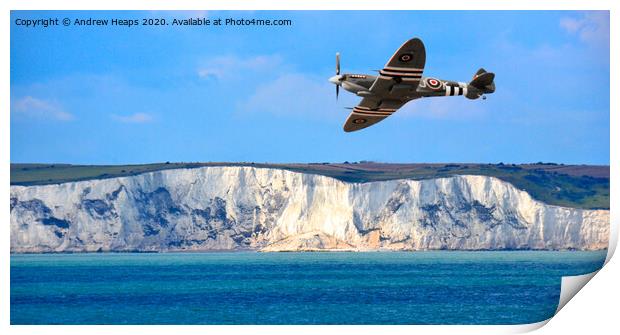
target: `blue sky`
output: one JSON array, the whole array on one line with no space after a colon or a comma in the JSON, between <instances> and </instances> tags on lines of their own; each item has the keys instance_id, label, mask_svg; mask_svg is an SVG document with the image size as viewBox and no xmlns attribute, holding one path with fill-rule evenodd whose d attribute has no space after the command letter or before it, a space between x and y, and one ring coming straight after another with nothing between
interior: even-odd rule
<instances>
[{"instance_id":1,"label":"blue sky","mask_svg":"<svg viewBox=\"0 0 620 335\"><path fill-rule=\"evenodd\" d=\"M368 160L388 162L548 162L609 165L610 135L609 12L380 11L174 12L34 12L12 11L11 16L11 162L53 162L95 164L113 164L176 161L329 162ZM480 66L496 73L497 92L484 101L456 97L423 99L411 102L394 115L372 127L353 133L343 133L342 124L359 98L342 91L338 102L328 78L334 74L334 53L341 51L343 72L368 73L381 68L403 41L415 36L424 39L427 53L425 75L467 82ZM294 21L291 27L68 27L28 28L15 25L15 19L50 17L65 18L210 18L282 18Z\"/></svg>"}]
</instances>

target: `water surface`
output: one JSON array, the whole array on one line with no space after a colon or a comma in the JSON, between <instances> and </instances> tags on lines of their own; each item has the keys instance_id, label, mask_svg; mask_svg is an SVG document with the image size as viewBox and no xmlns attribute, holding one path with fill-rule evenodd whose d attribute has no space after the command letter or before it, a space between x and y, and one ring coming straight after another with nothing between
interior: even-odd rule
<instances>
[{"instance_id":1,"label":"water surface","mask_svg":"<svg viewBox=\"0 0 620 335\"><path fill-rule=\"evenodd\" d=\"M583 252L515 251L464 252L448 251L427 252L311 253L174 253L152 254L128 253L80 254L11 254L11 324L516 324L542 321L552 316L559 301L561 276L585 274L600 269L607 251Z\"/></svg>"}]
</instances>

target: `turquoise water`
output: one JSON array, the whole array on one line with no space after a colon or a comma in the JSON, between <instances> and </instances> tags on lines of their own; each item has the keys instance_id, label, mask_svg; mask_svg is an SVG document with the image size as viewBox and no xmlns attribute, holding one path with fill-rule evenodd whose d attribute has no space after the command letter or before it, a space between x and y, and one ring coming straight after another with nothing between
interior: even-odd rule
<instances>
[{"instance_id":1,"label":"turquoise water","mask_svg":"<svg viewBox=\"0 0 620 335\"><path fill-rule=\"evenodd\" d=\"M11 255L11 324L513 324L537 322L552 316L558 304L561 276L589 273L601 268L607 251L582 252L514 251L476 252L431 252L317 253L265 253L243 252L232 253L104 254L47 254Z\"/></svg>"}]
</instances>

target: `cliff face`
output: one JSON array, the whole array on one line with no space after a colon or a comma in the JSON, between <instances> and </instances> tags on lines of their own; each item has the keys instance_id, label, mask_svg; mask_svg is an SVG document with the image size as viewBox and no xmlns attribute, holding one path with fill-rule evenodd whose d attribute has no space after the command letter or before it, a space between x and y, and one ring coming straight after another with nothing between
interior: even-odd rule
<instances>
[{"instance_id":1,"label":"cliff face","mask_svg":"<svg viewBox=\"0 0 620 335\"><path fill-rule=\"evenodd\" d=\"M192 169L168 170L127 177L40 186L10 186L11 252L113 251L134 250L144 251L245 249L270 251L332 249L336 250L515 249L602 249L607 247L609 231L609 210L586 210L549 206L534 200L526 193L501 180L482 176L464 176L416 181L400 180L359 184L343 182L323 176L296 173L275 169L257 169L249 167L209 167Z\"/></svg>"}]
</instances>

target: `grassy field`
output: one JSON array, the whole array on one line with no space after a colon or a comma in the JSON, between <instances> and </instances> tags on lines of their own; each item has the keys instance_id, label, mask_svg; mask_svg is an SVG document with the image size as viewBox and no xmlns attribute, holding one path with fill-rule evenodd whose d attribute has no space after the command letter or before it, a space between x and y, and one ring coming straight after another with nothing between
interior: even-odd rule
<instances>
[{"instance_id":1,"label":"grassy field","mask_svg":"<svg viewBox=\"0 0 620 335\"><path fill-rule=\"evenodd\" d=\"M478 175L493 176L513 184L518 188L526 191L536 199L552 205L592 209L609 209L609 166L570 165L537 163L535 164L394 164L368 162L352 163L273 164L243 162L239 163L215 163L161 163L137 165L80 165L58 164L11 164L11 185L42 185L93 179L100 179L135 175L143 173L167 169L194 168L209 166L251 166L259 168L278 168L292 171L329 176L347 182L365 182L398 179L424 179L457 175Z\"/></svg>"}]
</instances>

